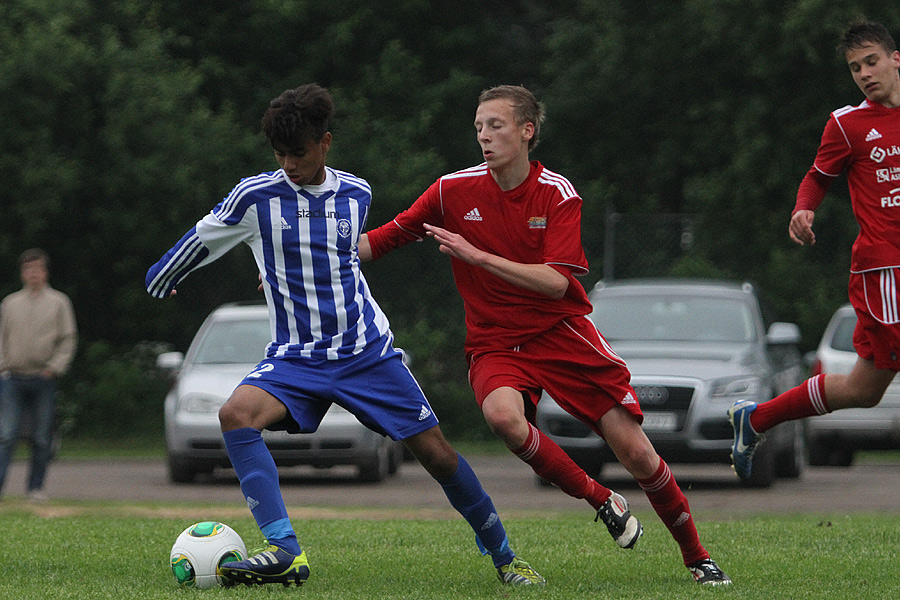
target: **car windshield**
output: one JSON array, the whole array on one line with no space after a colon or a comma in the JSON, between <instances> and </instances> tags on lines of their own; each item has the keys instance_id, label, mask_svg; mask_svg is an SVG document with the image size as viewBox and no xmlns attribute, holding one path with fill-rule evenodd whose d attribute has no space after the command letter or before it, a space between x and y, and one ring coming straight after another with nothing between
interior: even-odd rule
<instances>
[{"instance_id":1,"label":"car windshield","mask_svg":"<svg viewBox=\"0 0 900 600\"><path fill-rule=\"evenodd\" d=\"M607 340L666 341L753 342L756 338L756 332L750 308L746 303L738 300L689 296L677 296L618 295L593 299L594 308L591 318Z\"/></svg>"},{"instance_id":2,"label":"car windshield","mask_svg":"<svg viewBox=\"0 0 900 600\"><path fill-rule=\"evenodd\" d=\"M837 350L851 352L855 352L853 344L853 334L856 324L857 319L855 313L851 313L839 321L832 338L831 347Z\"/></svg>"},{"instance_id":3,"label":"car windshield","mask_svg":"<svg viewBox=\"0 0 900 600\"><path fill-rule=\"evenodd\" d=\"M270 335L269 322L267 318L242 320L226 320L214 322L204 336L194 359L194 364L255 364L264 358L265 348L270 341Z\"/></svg>"}]
</instances>

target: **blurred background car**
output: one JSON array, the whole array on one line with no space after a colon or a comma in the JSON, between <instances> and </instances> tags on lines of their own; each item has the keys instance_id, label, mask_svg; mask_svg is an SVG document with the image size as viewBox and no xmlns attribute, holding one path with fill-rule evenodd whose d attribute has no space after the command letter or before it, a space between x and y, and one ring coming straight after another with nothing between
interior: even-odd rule
<instances>
[{"instance_id":1,"label":"blurred background car","mask_svg":"<svg viewBox=\"0 0 900 600\"><path fill-rule=\"evenodd\" d=\"M878 405L872 408L861 408L847 409L808 419L809 463L814 465L850 466L858 450L877 450L900 449L900 380L895 378ZM837 309L826 327L816 353L810 374L830 373L845 374L851 371L857 359L857 354L853 346L852 339L857 320L855 312L850 304L846 304Z\"/></svg>"},{"instance_id":2,"label":"blurred background car","mask_svg":"<svg viewBox=\"0 0 900 600\"><path fill-rule=\"evenodd\" d=\"M632 383L644 414L643 428L659 454L669 463L729 463L733 433L726 411L735 401L749 399L760 403L801 383L805 376L803 358L797 346L801 336L796 324L766 321L755 288L747 283L667 279L641 279L598 283L589 294L594 309L590 317L616 353L625 360L632 374ZM599 476L605 463L617 460L604 441L585 425L564 411L546 393L537 408L537 425L592 476ZM778 476L799 478L806 465L806 420L781 424L767 433L767 442L759 447L754 458L753 477L745 484L755 487L769 487Z\"/></svg>"},{"instance_id":3,"label":"blurred background car","mask_svg":"<svg viewBox=\"0 0 900 600\"><path fill-rule=\"evenodd\" d=\"M162 353L157 358L157 366L173 371L174 383L165 401L165 436L169 476L174 483L192 482L198 474L212 473L215 468L231 468L218 422L218 410L241 380L264 358L265 347L271 339L268 310L265 305L227 304L214 310L203 322L185 355L179 352ZM358 469L358 480L377 483L397 471L403 459L403 445L364 427L351 413L336 405L332 405L315 433L289 434L284 431L263 431L263 437L278 466L310 465L319 468L328 468L340 465L355 465Z\"/></svg>"}]
</instances>

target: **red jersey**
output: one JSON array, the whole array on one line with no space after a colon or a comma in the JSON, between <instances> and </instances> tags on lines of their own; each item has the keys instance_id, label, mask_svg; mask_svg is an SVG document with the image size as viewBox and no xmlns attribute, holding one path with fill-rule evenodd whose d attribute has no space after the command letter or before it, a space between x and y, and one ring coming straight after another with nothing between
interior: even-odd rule
<instances>
[{"instance_id":1,"label":"red jersey","mask_svg":"<svg viewBox=\"0 0 900 600\"><path fill-rule=\"evenodd\" d=\"M858 106L848 106L833 112L826 125L813 167L807 177L811 181L817 175L813 170L829 178L837 177L846 170L853 212L860 227L860 232L852 248L851 271L856 273L877 269L900 266L900 109L893 109L867 100ZM806 187L807 193L799 193L795 211L805 209L816 210L827 189L827 185Z\"/></svg>"},{"instance_id":2,"label":"red jersey","mask_svg":"<svg viewBox=\"0 0 900 600\"><path fill-rule=\"evenodd\" d=\"M581 242L581 199L568 179L546 169L538 161L532 161L529 175L521 185L509 191L500 188L484 164L441 177L424 192L409 209L401 213L391 222L369 232L368 236L374 259L402 245L425 237L424 224L436 225L462 236L475 247L515 262L526 264L547 264L567 277L570 283L564 297L557 301L507 282L483 269L451 257L454 278L466 311L466 354L512 348L548 330L565 318L590 314L592 307L583 288L573 276L587 273L588 267Z\"/></svg>"}]
</instances>

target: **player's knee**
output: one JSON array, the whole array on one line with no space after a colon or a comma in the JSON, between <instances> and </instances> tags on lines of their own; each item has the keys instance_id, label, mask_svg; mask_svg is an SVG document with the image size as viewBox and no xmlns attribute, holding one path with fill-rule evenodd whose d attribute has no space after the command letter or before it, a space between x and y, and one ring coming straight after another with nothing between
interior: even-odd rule
<instances>
[{"instance_id":1,"label":"player's knee","mask_svg":"<svg viewBox=\"0 0 900 600\"><path fill-rule=\"evenodd\" d=\"M634 476L641 478L647 477L653 474L658 466L659 459L657 454L651 446L649 448L642 444L628 444L623 447L615 450L616 455L620 463Z\"/></svg>"},{"instance_id":2,"label":"player's knee","mask_svg":"<svg viewBox=\"0 0 900 600\"><path fill-rule=\"evenodd\" d=\"M241 408L239 404L234 402L227 402L221 406L218 412L219 423L222 431L228 431L249 426L249 413Z\"/></svg>"},{"instance_id":3,"label":"player's knee","mask_svg":"<svg viewBox=\"0 0 900 600\"><path fill-rule=\"evenodd\" d=\"M505 439L515 428L524 417L523 417L515 411L507 409L506 407L501 406L492 408L484 408L483 413L486 422L491 431L500 438Z\"/></svg>"}]
</instances>

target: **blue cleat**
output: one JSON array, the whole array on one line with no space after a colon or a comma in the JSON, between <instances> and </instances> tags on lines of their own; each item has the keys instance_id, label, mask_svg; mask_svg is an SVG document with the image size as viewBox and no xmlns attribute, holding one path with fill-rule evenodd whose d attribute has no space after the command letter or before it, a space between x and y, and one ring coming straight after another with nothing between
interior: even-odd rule
<instances>
[{"instance_id":1,"label":"blue cleat","mask_svg":"<svg viewBox=\"0 0 900 600\"><path fill-rule=\"evenodd\" d=\"M308 579L310 572L308 561L305 552L301 551L300 555L293 555L278 547L270 544L265 550L243 561L222 563L217 570L227 587L238 584L251 585L257 585L273 583L280 583L287 587L292 583L300 586Z\"/></svg>"},{"instance_id":2,"label":"blue cleat","mask_svg":"<svg viewBox=\"0 0 900 600\"><path fill-rule=\"evenodd\" d=\"M734 442L731 455L734 471L741 480L749 480L751 476L753 455L759 443L764 440L764 435L756 433L750 423L750 415L757 409L757 404L749 400L743 400L735 403L728 411L728 416L734 431Z\"/></svg>"}]
</instances>

